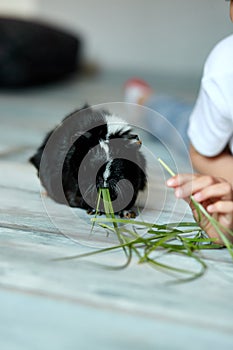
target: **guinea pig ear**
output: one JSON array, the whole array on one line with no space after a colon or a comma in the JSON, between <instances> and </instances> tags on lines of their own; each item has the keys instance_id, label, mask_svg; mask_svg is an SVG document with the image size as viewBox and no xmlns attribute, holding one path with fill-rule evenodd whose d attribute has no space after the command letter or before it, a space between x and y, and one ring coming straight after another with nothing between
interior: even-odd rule
<instances>
[{"instance_id":1,"label":"guinea pig ear","mask_svg":"<svg viewBox=\"0 0 233 350\"><path fill-rule=\"evenodd\" d=\"M142 143L138 135L134 134L131 134L127 135L127 140L130 142L128 142L126 147L129 148L135 148L133 147L140 148L142 144Z\"/></svg>"},{"instance_id":2,"label":"guinea pig ear","mask_svg":"<svg viewBox=\"0 0 233 350\"><path fill-rule=\"evenodd\" d=\"M91 132L87 131L88 132L77 132L73 135L72 135L70 139L71 143L72 144L81 137L83 137L87 139L87 140L91 138L92 135Z\"/></svg>"}]
</instances>

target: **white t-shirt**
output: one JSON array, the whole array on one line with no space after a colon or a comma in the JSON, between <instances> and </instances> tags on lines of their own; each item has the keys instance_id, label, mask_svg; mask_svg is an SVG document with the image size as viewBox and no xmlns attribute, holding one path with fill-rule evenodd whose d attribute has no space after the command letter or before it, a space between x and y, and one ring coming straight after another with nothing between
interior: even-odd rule
<instances>
[{"instance_id":1,"label":"white t-shirt","mask_svg":"<svg viewBox=\"0 0 233 350\"><path fill-rule=\"evenodd\" d=\"M233 34L220 42L216 45L208 57L205 64L199 95L192 113L190 119L188 131L188 135L193 146L199 153L205 156L214 156L220 154L228 144L232 155L233 153Z\"/></svg>"}]
</instances>

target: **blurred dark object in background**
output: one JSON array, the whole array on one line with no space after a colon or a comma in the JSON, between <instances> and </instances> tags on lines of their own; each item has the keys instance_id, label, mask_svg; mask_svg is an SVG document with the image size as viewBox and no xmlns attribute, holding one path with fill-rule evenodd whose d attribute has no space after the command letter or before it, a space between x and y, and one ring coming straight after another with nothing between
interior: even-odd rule
<instances>
[{"instance_id":1,"label":"blurred dark object in background","mask_svg":"<svg viewBox=\"0 0 233 350\"><path fill-rule=\"evenodd\" d=\"M66 78L79 69L81 65L81 55L82 42L80 38L62 29L37 21L31 20L27 20L5 17L0 17L0 87L9 88L17 88L29 86L45 84Z\"/></svg>"}]
</instances>

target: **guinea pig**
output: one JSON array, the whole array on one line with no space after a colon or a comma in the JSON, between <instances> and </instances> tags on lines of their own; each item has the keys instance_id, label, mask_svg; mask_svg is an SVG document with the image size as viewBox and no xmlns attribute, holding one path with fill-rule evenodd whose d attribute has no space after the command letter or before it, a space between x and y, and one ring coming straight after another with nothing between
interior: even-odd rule
<instances>
[{"instance_id":1,"label":"guinea pig","mask_svg":"<svg viewBox=\"0 0 233 350\"><path fill-rule=\"evenodd\" d=\"M99 110L86 106L67 116L56 128L49 132L35 154L30 158L30 162L37 168L40 180L48 195L57 202L71 206L85 209L90 214L95 213L99 188L108 188L115 213L122 217L136 217L135 213L132 209L138 196L139 191L145 190L147 184L146 167L146 160L140 148L141 142L138 136L134 134L131 127L122 119L104 110ZM102 206L99 213L104 211Z\"/></svg>"}]
</instances>

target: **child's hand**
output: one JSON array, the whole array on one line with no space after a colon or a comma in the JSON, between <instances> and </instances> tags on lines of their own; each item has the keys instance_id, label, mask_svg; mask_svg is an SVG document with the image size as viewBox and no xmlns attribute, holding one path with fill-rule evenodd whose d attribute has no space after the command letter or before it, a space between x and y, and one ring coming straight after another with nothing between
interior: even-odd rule
<instances>
[{"instance_id":1,"label":"child's hand","mask_svg":"<svg viewBox=\"0 0 233 350\"><path fill-rule=\"evenodd\" d=\"M198 215L190 199L191 194L195 200L200 203L207 211L211 215L222 225L228 229L233 230L233 193L231 185L224 179L206 175L194 174L180 174L170 178L167 182L167 186L175 189L175 194L177 198L182 198L187 201L188 201L193 213L195 219L198 220ZM210 238L217 238L216 243L223 243L215 229L203 215L201 222L199 222L200 225ZM225 233L226 237L233 243L233 236L228 233Z\"/></svg>"}]
</instances>

